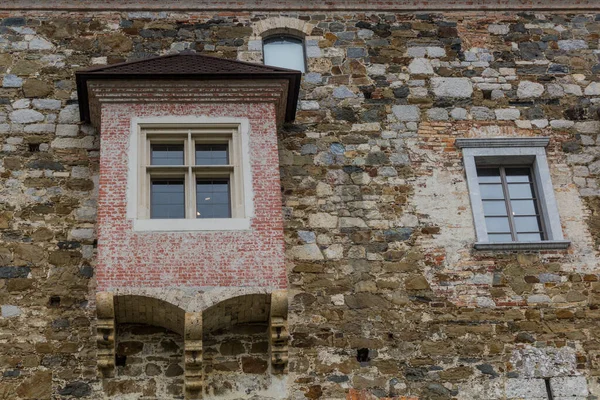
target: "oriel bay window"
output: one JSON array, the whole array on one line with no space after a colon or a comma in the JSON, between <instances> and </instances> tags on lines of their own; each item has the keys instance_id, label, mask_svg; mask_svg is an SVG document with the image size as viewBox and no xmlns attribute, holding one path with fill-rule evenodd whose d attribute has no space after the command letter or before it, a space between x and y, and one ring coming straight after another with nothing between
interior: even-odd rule
<instances>
[{"instance_id":1,"label":"oriel bay window","mask_svg":"<svg viewBox=\"0 0 600 400\"><path fill-rule=\"evenodd\" d=\"M143 219L217 219L244 218L244 206L242 168L239 139L236 128L150 128L142 129L140 175L140 204L138 218Z\"/></svg>"}]
</instances>

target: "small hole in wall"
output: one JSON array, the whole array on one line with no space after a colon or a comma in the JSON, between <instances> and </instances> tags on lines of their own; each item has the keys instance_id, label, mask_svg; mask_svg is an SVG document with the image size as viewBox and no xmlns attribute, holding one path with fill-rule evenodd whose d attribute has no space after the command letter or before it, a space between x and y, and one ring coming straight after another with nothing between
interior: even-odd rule
<instances>
[{"instance_id":1,"label":"small hole in wall","mask_svg":"<svg viewBox=\"0 0 600 400\"><path fill-rule=\"evenodd\" d=\"M126 366L127 355L119 355L117 354L115 358L115 365L118 367L122 367Z\"/></svg>"},{"instance_id":2,"label":"small hole in wall","mask_svg":"<svg viewBox=\"0 0 600 400\"><path fill-rule=\"evenodd\" d=\"M367 348L362 348L357 350L357 361L363 363L361 362L366 362L370 361L369 354L369 349Z\"/></svg>"},{"instance_id":3,"label":"small hole in wall","mask_svg":"<svg viewBox=\"0 0 600 400\"><path fill-rule=\"evenodd\" d=\"M49 306L52 307L56 307L60 306L61 300L62 299L58 296L51 296L49 300Z\"/></svg>"},{"instance_id":4,"label":"small hole in wall","mask_svg":"<svg viewBox=\"0 0 600 400\"><path fill-rule=\"evenodd\" d=\"M31 144L28 144L29 152L39 152L40 150L40 144L33 143L29 143Z\"/></svg>"}]
</instances>

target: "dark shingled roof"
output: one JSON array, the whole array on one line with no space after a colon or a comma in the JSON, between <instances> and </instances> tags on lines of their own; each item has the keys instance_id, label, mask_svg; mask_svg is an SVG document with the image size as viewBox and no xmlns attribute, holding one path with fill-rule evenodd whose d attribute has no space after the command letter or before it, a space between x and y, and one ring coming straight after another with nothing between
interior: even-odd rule
<instances>
[{"instance_id":1,"label":"dark shingled roof","mask_svg":"<svg viewBox=\"0 0 600 400\"><path fill-rule=\"evenodd\" d=\"M294 70L208 56L189 51L185 51L180 53L91 68L76 72L78 97L80 101L80 114L82 120L89 121L89 115L87 85L87 80L118 79L196 80L241 80L284 79L289 80L289 86L285 121L294 121L301 79L301 72Z\"/></svg>"}]
</instances>

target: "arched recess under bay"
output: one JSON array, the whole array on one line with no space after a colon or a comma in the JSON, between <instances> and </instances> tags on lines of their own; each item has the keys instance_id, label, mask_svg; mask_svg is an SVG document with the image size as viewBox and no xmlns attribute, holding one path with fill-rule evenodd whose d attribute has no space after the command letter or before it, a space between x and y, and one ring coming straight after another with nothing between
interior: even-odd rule
<instances>
[{"instance_id":1,"label":"arched recess under bay","mask_svg":"<svg viewBox=\"0 0 600 400\"><path fill-rule=\"evenodd\" d=\"M203 345L205 380L205 399L240 398L281 399L287 398L285 376L272 374L269 351L269 321L271 305L271 294L247 294L223 300L203 311Z\"/></svg>"},{"instance_id":2,"label":"arched recess under bay","mask_svg":"<svg viewBox=\"0 0 600 400\"><path fill-rule=\"evenodd\" d=\"M134 394L150 398L173 399L182 398L184 387L184 340L183 336L185 315L184 310L166 301L152 297L135 295L114 296L116 331L115 373L113 377L103 379L104 393L111 398Z\"/></svg>"}]
</instances>

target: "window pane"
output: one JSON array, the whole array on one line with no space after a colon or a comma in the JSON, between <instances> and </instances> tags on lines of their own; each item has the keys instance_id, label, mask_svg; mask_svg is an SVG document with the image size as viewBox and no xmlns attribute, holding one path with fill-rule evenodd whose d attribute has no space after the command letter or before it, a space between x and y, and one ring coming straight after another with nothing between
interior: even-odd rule
<instances>
[{"instance_id":1,"label":"window pane","mask_svg":"<svg viewBox=\"0 0 600 400\"><path fill-rule=\"evenodd\" d=\"M510 233L510 228L508 218L504 217L486 217L485 219L488 232Z\"/></svg>"},{"instance_id":2,"label":"window pane","mask_svg":"<svg viewBox=\"0 0 600 400\"><path fill-rule=\"evenodd\" d=\"M511 199L520 199L533 198L533 193L531 184L527 183L522 184L520 183L513 183L508 185L509 193Z\"/></svg>"},{"instance_id":3,"label":"window pane","mask_svg":"<svg viewBox=\"0 0 600 400\"><path fill-rule=\"evenodd\" d=\"M184 144L151 144L151 165L184 165Z\"/></svg>"},{"instance_id":4,"label":"window pane","mask_svg":"<svg viewBox=\"0 0 600 400\"><path fill-rule=\"evenodd\" d=\"M152 179L151 186L151 218L185 218L185 204L184 183L184 179Z\"/></svg>"},{"instance_id":5,"label":"window pane","mask_svg":"<svg viewBox=\"0 0 600 400\"><path fill-rule=\"evenodd\" d=\"M480 183L500 183L501 181L499 168L477 168L478 179Z\"/></svg>"},{"instance_id":6,"label":"window pane","mask_svg":"<svg viewBox=\"0 0 600 400\"><path fill-rule=\"evenodd\" d=\"M229 188L229 179L198 179L196 186L196 214L197 218L231 218L231 212Z\"/></svg>"},{"instance_id":7,"label":"window pane","mask_svg":"<svg viewBox=\"0 0 600 400\"><path fill-rule=\"evenodd\" d=\"M531 182L531 173L530 168L506 168L505 170L507 182L511 183L512 182Z\"/></svg>"},{"instance_id":8,"label":"window pane","mask_svg":"<svg viewBox=\"0 0 600 400\"><path fill-rule=\"evenodd\" d=\"M504 199L504 195L503 190L501 184L480 184L481 199Z\"/></svg>"},{"instance_id":9,"label":"window pane","mask_svg":"<svg viewBox=\"0 0 600 400\"><path fill-rule=\"evenodd\" d=\"M511 204L513 215L537 215L537 209L536 204L534 200L511 200Z\"/></svg>"},{"instance_id":10,"label":"window pane","mask_svg":"<svg viewBox=\"0 0 600 400\"><path fill-rule=\"evenodd\" d=\"M265 40L263 50L264 60L264 64L279 67L291 69L305 72L304 47L302 41L293 38L286 37L282 38L274 38Z\"/></svg>"},{"instance_id":11,"label":"window pane","mask_svg":"<svg viewBox=\"0 0 600 400\"><path fill-rule=\"evenodd\" d=\"M514 217L515 224L515 228L517 232L534 232L541 231L540 223L537 217Z\"/></svg>"},{"instance_id":12,"label":"window pane","mask_svg":"<svg viewBox=\"0 0 600 400\"><path fill-rule=\"evenodd\" d=\"M228 148L228 144L196 144L195 148L196 154L196 165L229 165Z\"/></svg>"},{"instance_id":13,"label":"window pane","mask_svg":"<svg viewBox=\"0 0 600 400\"><path fill-rule=\"evenodd\" d=\"M483 201L484 214L487 216L506 216L507 214L506 204L503 200L501 201L492 200L492 201L486 200L488 201Z\"/></svg>"},{"instance_id":14,"label":"window pane","mask_svg":"<svg viewBox=\"0 0 600 400\"><path fill-rule=\"evenodd\" d=\"M540 233L527 233L525 234L519 234L517 235L518 239L518 241L523 242L541 241L542 237Z\"/></svg>"},{"instance_id":15,"label":"window pane","mask_svg":"<svg viewBox=\"0 0 600 400\"><path fill-rule=\"evenodd\" d=\"M495 243L502 242L513 242L512 238L510 234L488 234L488 238L489 242Z\"/></svg>"}]
</instances>

